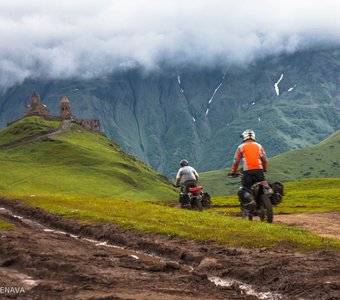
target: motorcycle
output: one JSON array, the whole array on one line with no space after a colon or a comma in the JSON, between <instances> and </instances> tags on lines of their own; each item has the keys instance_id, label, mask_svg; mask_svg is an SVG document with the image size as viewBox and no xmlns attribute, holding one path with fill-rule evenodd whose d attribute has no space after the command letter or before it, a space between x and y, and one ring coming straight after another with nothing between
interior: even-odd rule
<instances>
[{"instance_id":1,"label":"motorcycle","mask_svg":"<svg viewBox=\"0 0 340 300\"><path fill-rule=\"evenodd\" d=\"M179 199L180 205L181 203L181 208L188 209L192 209L202 211L204 207L205 208L209 208L211 205L211 200L210 196L207 192L203 192L203 187L201 186L197 186L195 187L191 187L189 188L189 192L186 194L181 191Z\"/></svg>"},{"instance_id":2,"label":"motorcycle","mask_svg":"<svg viewBox=\"0 0 340 300\"><path fill-rule=\"evenodd\" d=\"M283 185L278 182L271 184L266 181L257 182L252 185L250 189L242 186L239 188L238 195L240 203L241 213L242 218L247 218L252 221L254 216L259 216L261 221L266 221L269 223L273 223L273 205L276 205L282 202L283 192ZM228 176L233 178L238 177L242 177L242 173L237 173L233 176Z\"/></svg>"}]
</instances>

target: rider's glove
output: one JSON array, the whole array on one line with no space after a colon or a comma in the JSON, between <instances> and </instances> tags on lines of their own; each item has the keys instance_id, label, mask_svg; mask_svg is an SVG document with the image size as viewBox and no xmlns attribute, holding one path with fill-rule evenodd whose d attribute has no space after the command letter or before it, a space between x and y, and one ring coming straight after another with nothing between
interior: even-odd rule
<instances>
[{"instance_id":1,"label":"rider's glove","mask_svg":"<svg viewBox=\"0 0 340 300\"><path fill-rule=\"evenodd\" d=\"M232 172L230 173L228 173L228 177L236 177L236 173Z\"/></svg>"},{"instance_id":2,"label":"rider's glove","mask_svg":"<svg viewBox=\"0 0 340 300\"><path fill-rule=\"evenodd\" d=\"M267 172L267 169L264 169L263 172Z\"/></svg>"}]
</instances>

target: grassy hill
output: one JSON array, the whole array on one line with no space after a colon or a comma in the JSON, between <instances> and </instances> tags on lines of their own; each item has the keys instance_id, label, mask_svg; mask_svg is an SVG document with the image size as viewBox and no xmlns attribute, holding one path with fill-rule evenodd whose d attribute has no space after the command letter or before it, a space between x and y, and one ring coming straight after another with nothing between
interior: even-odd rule
<instances>
[{"instance_id":1,"label":"grassy hill","mask_svg":"<svg viewBox=\"0 0 340 300\"><path fill-rule=\"evenodd\" d=\"M37 116L31 116L33 117L25 118L21 119L7 127L0 132L0 145L2 145L22 140L24 138L37 134L46 132L55 129L59 128L60 122L58 121L49 121Z\"/></svg>"},{"instance_id":2,"label":"grassy hill","mask_svg":"<svg viewBox=\"0 0 340 300\"><path fill-rule=\"evenodd\" d=\"M225 201L236 201L235 195L229 199L213 199L217 207L201 212L184 210L173 206L177 201L177 191L173 190L167 179L133 157L125 153L113 142L100 133L93 133L80 126L75 125L70 128L52 135L44 135L38 138L22 141L22 130L36 134L38 130L32 129L41 126L41 131L46 133L45 120L39 126L39 118L26 118L6 128L6 133L0 132L0 162L2 169L0 176L0 195L10 199L18 199L28 205L39 207L49 212L82 222L94 222L115 223L127 228L150 232L199 240L207 240L230 246L280 248L285 247L304 250L319 249L340 249L340 242L333 239L319 237L305 230L291 226L258 222L252 222L228 215L229 209L225 205ZM299 202L304 201L312 192L316 196L327 191L328 201L323 208L324 200L317 201L321 211L332 209L337 205L340 193L339 189L330 190L326 188L329 182L320 182L317 190L298 194ZM288 204L287 212L294 212L295 199L291 197L292 202L284 201ZM5 142L20 140L18 145L4 146ZM8 230L10 225L0 222L0 230ZM53 128L58 128L60 124L48 124ZM293 186L290 192L295 194ZM306 186L315 187L312 183ZM313 203L314 211L317 203Z\"/></svg>"},{"instance_id":3,"label":"grassy hill","mask_svg":"<svg viewBox=\"0 0 340 300\"><path fill-rule=\"evenodd\" d=\"M278 181L282 182L293 181L306 178L340 178L340 129L333 134L315 146L287 152L276 156L269 159L269 169L266 176L269 181ZM230 168L226 169L200 173L200 182L208 192L214 195L222 195L236 192L240 184L240 179L229 179L226 174L230 172Z\"/></svg>"},{"instance_id":4,"label":"grassy hill","mask_svg":"<svg viewBox=\"0 0 340 300\"><path fill-rule=\"evenodd\" d=\"M0 194L14 197L30 196L35 197L69 197L74 196L86 198L91 197L118 197L122 199L149 200L169 200L177 197L175 192L166 178L133 157L124 153L120 147L100 133L94 133L76 124L56 135L46 135L38 139L21 143L15 146L5 147L1 145L43 132L60 127L57 121L47 121L39 117L30 117L19 120L0 132L0 162L2 171L0 175Z\"/></svg>"}]
</instances>

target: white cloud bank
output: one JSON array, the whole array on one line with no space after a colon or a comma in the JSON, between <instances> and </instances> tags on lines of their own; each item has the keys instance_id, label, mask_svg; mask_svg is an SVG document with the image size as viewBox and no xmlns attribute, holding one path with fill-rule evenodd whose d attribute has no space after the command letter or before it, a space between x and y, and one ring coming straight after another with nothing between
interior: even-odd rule
<instances>
[{"instance_id":1,"label":"white cloud bank","mask_svg":"<svg viewBox=\"0 0 340 300\"><path fill-rule=\"evenodd\" d=\"M59 78L82 77L88 78L108 73L118 69L141 66L148 70L158 69L162 63L174 66L192 64L201 66L237 64L248 63L259 57L286 52L290 53L306 47L327 43L340 44L340 0L140 0L61 0L57 1L45 0L0 1L0 88L3 89L22 82L26 78Z\"/></svg>"}]
</instances>

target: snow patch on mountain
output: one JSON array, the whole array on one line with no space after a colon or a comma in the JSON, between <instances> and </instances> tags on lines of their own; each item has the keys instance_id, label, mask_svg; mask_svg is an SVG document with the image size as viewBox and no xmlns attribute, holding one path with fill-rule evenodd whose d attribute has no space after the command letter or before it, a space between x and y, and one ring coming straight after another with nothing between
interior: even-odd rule
<instances>
[{"instance_id":1,"label":"snow patch on mountain","mask_svg":"<svg viewBox=\"0 0 340 300\"><path fill-rule=\"evenodd\" d=\"M222 81L214 91L211 97L208 102L209 105L213 100L215 95L218 90L222 85L223 82Z\"/></svg>"},{"instance_id":2,"label":"snow patch on mountain","mask_svg":"<svg viewBox=\"0 0 340 300\"><path fill-rule=\"evenodd\" d=\"M181 85L181 77L179 74L177 77L177 81L181 89L181 92L184 93L183 87Z\"/></svg>"},{"instance_id":3,"label":"snow patch on mountain","mask_svg":"<svg viewBox=\"0 0 340 300\"><path fill-rule=\"evenodd\" d=\"M288 92L290 92L294 89L295 89L297 85L295 84L294 86L288 89Z\"/></svg>"},{"instance_id":4,"label":"snow patch on mountain","mask_svg":"<svg viewBox=\"0 0 340 300\"><path fill-rule=\"evenodd\" d=\"M281 74L281 75L278 81L274 84L274 88L277 95L278 97L280 94L280 93L278 85L283 78L284 74Z\"/></svg>"}]
</instances>

